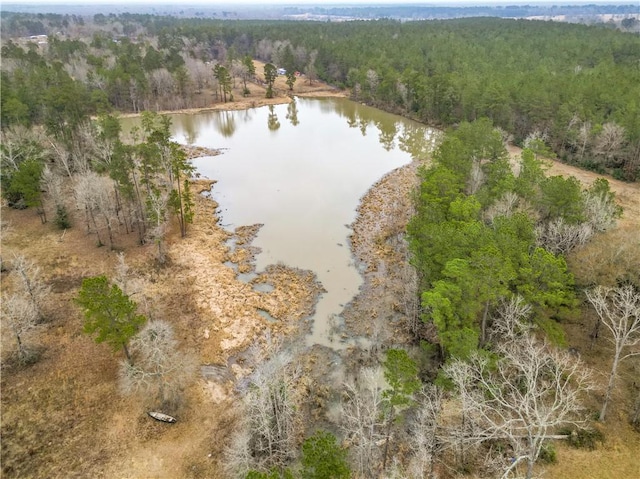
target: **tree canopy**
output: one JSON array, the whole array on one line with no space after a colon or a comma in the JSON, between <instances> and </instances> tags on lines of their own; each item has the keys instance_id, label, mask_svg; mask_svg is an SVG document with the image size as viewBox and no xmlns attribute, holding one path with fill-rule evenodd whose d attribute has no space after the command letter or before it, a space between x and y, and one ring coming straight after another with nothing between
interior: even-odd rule
<instances>
[{"instance_id":1,"label":"tree canopy","mask_svg":"<svg viewBox=\"0 0 640 479\"><path fill-rule=\"evenodd\" d=\"M84 332L91 334L96 334L95 339L97 343L106 342L115 350L122 348L129 362L132 360L127 347L128 342L145 322L146 318L136 312L138 306L115 284L110 285L106 276L102 275L84 279L75 301L83 310L85 317Z\"/></svg>"}]
</instances>

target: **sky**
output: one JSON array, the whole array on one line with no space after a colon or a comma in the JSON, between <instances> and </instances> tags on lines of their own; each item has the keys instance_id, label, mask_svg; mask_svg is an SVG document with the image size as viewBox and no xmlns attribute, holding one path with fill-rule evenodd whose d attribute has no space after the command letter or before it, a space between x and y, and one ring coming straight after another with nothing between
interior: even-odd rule
<instances>
[{"instance_id":1,"label":"sky","mask_svg":"<svg viewBox=\"0 0 640 479\"><path fill-rule=\"evenodd\" d=\"M338 4L342 5L421 4L428 6L455 5L473 5L520 4L600 4L604 3L631 4L639 0L430 0L311 0L269 0L267 4L288 5L310 4L321 5ZM143 5L176 4L176 0L0 0L0 3L9 4L17 4L40 5L44 4L65 5L91 4L96 5ZM251 5L264 5L265 1L254 0L184 0L180 4L184 6L199 5Z\"/></svg>"}]
</instances>

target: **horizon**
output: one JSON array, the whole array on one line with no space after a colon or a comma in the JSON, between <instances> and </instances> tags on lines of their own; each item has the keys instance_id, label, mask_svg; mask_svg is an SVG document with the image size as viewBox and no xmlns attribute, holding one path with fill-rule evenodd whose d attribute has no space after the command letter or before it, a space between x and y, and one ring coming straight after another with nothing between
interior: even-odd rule
<instances>
[{"instance_id":1,"label":"horizon","mask_svg":"<svg viewBox=\"0 0 640 479\"><path fill-rule=\"evenodd\" d=\"M264 7L276 5L285 6L311 5L318 6L329 5L352 6L380 6L393 5L400 6L405 5L431 7L450 6L485 6L508 5L592 5L604 4L633 5L637 3L632 1L602 0L493 0L486 1L482 0L438 0L431 2L420 0L349 0L345 1L333 0L271 0L268 6L258 0L189 0L179 6L259 6ZM12 0L8 2L1 2L0 5L20 5L75 6L80 5L93 6L107 6L169 5L177 6L173 0L109 0L92 2L88 5L86 0Z\"/></svg>"}]
</instances>

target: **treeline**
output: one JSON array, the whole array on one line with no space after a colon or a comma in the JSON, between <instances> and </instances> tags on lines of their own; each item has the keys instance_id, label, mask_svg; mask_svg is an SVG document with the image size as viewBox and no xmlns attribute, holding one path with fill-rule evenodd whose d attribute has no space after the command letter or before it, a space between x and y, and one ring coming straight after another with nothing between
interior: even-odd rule
<instances>
[{"instance_id":1,"label":"treeline","mask_svg":"<svg viewBox=\"0 0 640 479\"><path fill-rule=\"evenodd\" d=\"M388 21L330 24L274 24L252 27L253 38L259 38L254 51L258 58L275 60L289 44L292 52L318 50L313 67L320 78L331 83L350 88L354 99L415 117L426 123L447 126L486 117L513 136L513 141L519 145L530 134L537 131L544 135L554 151L563 160L629 180L636 180L640 166L640 120L638 100L640 96L640 73L637 68L640 39L635 35L582 26L540 22L491 19L467 19L442 22L399 23ZM240 49L242 36L233 43ZM204 34L202 27L193 34Z\"/></svg>"},{"instance_id":2,"label":"treeline","mask_svg":"<svg viewBox=\"0 0 640 479\"><path fill-rule=\"evenodd\" d=\"M640 72L637 67L640 38L636 35L595 27L534 21L480 18L435 22L401 22L389 21L330 23L254 21L232 22L125 14L96 17L91 25L72 25L82 40L51 38L46 49L40 50L34 44L26 48L9 43L3 47L2 126L45 121L68 108L90 113L110 108L129 111L204 106L203 89L217 88L211 68L218 62L231 72L232 79L243 77L241 58L247 55L295 70L351 90L353 98L442 127L486 117L509 134L517 145L535 131L544 138L558 157L564 161L630 181L637 180L640 170Z\"/></svg>"},{"instance_id":3,"label":"treeline","mask_svg":"<svg viewBox=\"0 0 640 479\"><path fill-rule=\"evenodd\" d=\"M416 197L416 213L408 228L413 265L417 268L425 323L435 325L442 357L466 358L488 343L487 328L512 297L529 305L532 321L556 344L565 345L565 340L560 322L575 313L578 304L573 276L568 270L564 256L576 248L585 245L594 234L610 229L621 214L606 180L600 179L585 191L574 177L545 176L543 165L535 156L545 149L539 138L529 138L520 160L512 166L500 134L485 118L472 123L464 123L454 132L448 134L435 153L432 166L421 171L421 185Z\"/></svg>"},{"instance_id":4,"label":"treeline","mask_svg":"<svg viewBox=\"0 0 640 479\"><path fill-rule=\"evenodd\" d=\"M327 15L359 18L364 19L394 18L401 19L438 19L468 17L491 17L518 18L536 16L571 15L581 15L616 14L620 15L637 13L637 8L633 5L541 5L505 5L483 6L433 6L409 5L343 6L328 7L314 6L310 8L298 7L288 7L285 12L292 15L296 14L311 13L317 15Z\"/></svg>"},{"instance_id":5,"label":"treeline","mask_svg":"<svg viewBox=\"0 0 640 479\"><path fill-rule=\"evenodd\" d=\"M170 138L170 118L146 111L142 116L141 127L133 129L130 141L122 141L119 118L101 115L94 123L84 122L75 129L70 137L50 135L38 128L28 129L18 125L2 131L1 139L2 167L0 177L3 196L9 206L20 209L34 207L45 224L51 218L60 229L71 228L75 215L82 222L87 234L95 235L97 245L115 248L123 234L136 233L141 244L151 241L156 245L156 258L161 264L166 260L164 241L171 215L177 219L182 236L186 236L187 226L193 220L193 199L189 182L193 169L183 148ZM70 214L74 210L78 211L77 215Z\"/></svg>"}]
</instances>

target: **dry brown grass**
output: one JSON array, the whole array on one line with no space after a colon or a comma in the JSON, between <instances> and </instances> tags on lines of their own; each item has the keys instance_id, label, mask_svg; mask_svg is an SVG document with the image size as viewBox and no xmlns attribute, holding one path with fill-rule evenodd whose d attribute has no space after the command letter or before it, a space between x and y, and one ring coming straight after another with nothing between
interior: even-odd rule
<instances>
[{"instance_id":1,"label":"dry brown grass","mask_svg":"<svg viewBox=\"0 0 640 479\"><path fill-rule=\"evenodd\" d=\"M15 251L38 263L54 292L45 310L47 319L28 339L42 349L40 361L30 367L19 368L6 361L12 350L11 342L3 341L2 398L2 477L211 478L223 477L219 464L221 452L233 423L232 399L227 388L218 387L199 379L188 389L175 426L155 422L146 416L144 404L138 398L120 396L116 381L119 352L112 353L106 345L98 345L82 332L82 316L72 301L84 277L101 274L112 275L117 252L96 247L94 237L85 235L80 218L64 235L51 224L43 225L32 210L19 211L2 208L2 221L10 224L12 232L2 238L2 257L7 262ZM125 254L141 290L134 297L148 315L171 322L182 345L198 354L202 364L225 363L228 356L256 341L269 328L279 331L296 331L298 321L312 310L319 289L312 274L287 268L273 268L265 279L276 287L271 293L261 293L236 279L234 271L222 264L230 258L225 242L230 234L217 225L216 204L197 195L196 220L185 239L180 239L176 227L168 239L169 265L160 269L153 261L153 246L138 247L136 234L118 235L117 246ZM607 440L595 453L559 446L559 463L548 470L547 478L639 478L640 435L627 426L624 412L630 407L630 383L638 369L628 363L604 430ZM606 376L611 352L599 344L591 351L583 345L590 319L587 314L571 325L569 336L588 364ZM625 206L621 237L638 238L640 192L637 185L611 183ZM357 249L375 248L378 230L363 227L362 235L373 235L370 240L353 239ZM271 326L257 312L259 307L282 321ZM370 211L374 226L377 212L386 211L381 204L370 205L361 211ZM11 271L2 273L2 288L12 288ZM194 185L195 191L207 190L209 183ZM372 202L383 200L374 194ZM591 407L597 409L597 397Z\"/></svg>"},{"instance_id":2,"label":"dry brown grass","mask_svg":"<svg viewBox=\"0 0 640 479\"><path fill-rule=\"evenodd\" d=\"M51 224L42 225L34 211L2 208L2 220L10 225L11 233L2 238L2 254L6 262L15 251L35 261L41 268L53 291L45 309L47 320L26 339L42 351L40 361L30 367L17 367L9 361L13 347L8 338L3 341L2 399L2 477L109 477L136 478L221 477L218 458L231 423L227 415L231 409L229 389L199 379L186 391L183 405L177 410L178 423L171 425L156 422L145 415L152 402L135 397L123 397L117 389L117 367L122 355L103 344L99 345L81 331L83 322L79 309L72 302L84 277L102 274L113 277L117 252L104 247L96 248L94 237L85 235L80 218L64 235ZM248 348L268 327L278 331L297 330L297 321L311 310L319 292L314 277L310 273L285 268L267 275L266 280L275 286L274 292L262 293L237 280L232 269L222 264L230 258L226 241L230 235L217 224L214 202L196 194L196 223L190 227L187 238L181 239L175 224L167 240L169 260L168 266L159 267L153 258L153 245L138 246L135 233L117 236L117 248L125 253L137 291L133 296L142 311L151 318L169 320L174 327L181 346L195 352L202 364L225 363L230 354ZM288 320L271 325L256 312L259 307ZM11 269L2 273L3 289L12 287ZM194 185L194 192L209 189L205 181Z\"/></svg>"},{"instance_id":3,"label":"dry brown grass","mask_svg":"<svg viewBox=\"0 0 640 479\"><path fill-rule=\"evenodd\" d=\"M7 266L13 253L23 254L40 266L53 291L46 306L47 321L25 338L41 352L40 361L29 367L17 367L10 361L13 345L3 330L2 357L2 477L110 477L133 478L223 477L219 465L220 454L233 422L228 388L198 379L187 392L175 426L158 423L146 416L145 402L135 397L122 397L117 388L117 370L120 352L113 352L105 345L98 345L82 332L82 317L72 301L84 277L102 274L113 276L117 252L96 247L96 237L85 234L81 217L77 217L73 228L63 233L50 224L42 225L33 210L14 210L2 207L2 222L10 226L2 239L2 258ZM320 287L311 273L278 266L260 279L276 287L271 293L261 293L236 279L234 271L222 263L230 259L226 241L231 234L217 225L216 204L197 195L196 220L185 239L180 239L175 224L167 242L170 261L166 267L158 267L153 260L153 246L137 246L137 234L117 235L116 250L124 252L139 291L133 296L147 316L170 320L182 345L198 354L202 364L225 364L228 357L254 343L268 327L276 333L297 332L299 320L312 312ZM232 103L213 103L213 93L208 91L212 109L240 109L292 101L285 91L284 78L277 78L277 98L265 99L265 88L250 83L250 95L243 98L238 82ZM319 83L309 86L298 80L294 94L337 95L341 93ZM2 273L2 290L12 289L12 275L10 271ZM270 325L257 311L266 310L282 321ZM194 184L194 192L208 191L212 182L201 181ZM264 65L257 64L258 76Z\"/></svg>"},{"instance_id":4,"label":"dry brown grass","mask_svg":"<svg viewBox=\"0 0 640 479\"><path fill-rule=\"evenodd\" d=\"M635 357L622 364L616 390L606 422L596 426L605 434L605 442L594 451L574 449L562 442L557 443L558 462L546 468L546 477L557 479L631 479L640 478L640 433L632 429L628 421L634 398L640 385L640 357ZM640 183L626 183L607 177L619 203L625 210L615 229L597 236L585 247L571 254L568 260L579 287L590 287L596 284L615 285L616 278L632 275L636 278L640 275ZM582 360L593 370L599 388L597 394L591 398L588 406L596 417L600 408L612 359L611 345L602 337L593 345L590 336L595 321L594 312L585 307L582 314L569 324L565 324L569 345L579 352ZM594 180L603 176L552 160L548 175L576 176L584 185L590 185ZM519 154L520 149L510 148L511 154Z\"/></svg>"}]
</instances>

